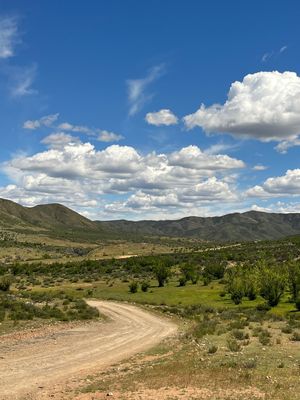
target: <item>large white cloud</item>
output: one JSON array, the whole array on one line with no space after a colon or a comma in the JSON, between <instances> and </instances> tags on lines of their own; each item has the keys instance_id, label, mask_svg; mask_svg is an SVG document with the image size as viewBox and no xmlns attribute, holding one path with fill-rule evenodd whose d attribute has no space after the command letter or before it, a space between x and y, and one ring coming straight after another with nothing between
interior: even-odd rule
<instances>
[{"instance_id":1,"label":"large white cloud","mask_svg":"<svg viewBox=\"0 0 300 400\"><path fill-rule=\"evenodd\" d=\"M300 196L300 169L295 169L293 170L287 170L286 174L282 176L268 178L262 185L257 185L251 188L247 191L247 195L251 197L259 197L264 198L273 197L296 196Z\"/></svg>"},{"instance_id":2,"label":"large white cloud","mask_svg":"<svg viewBox=\"0 0 300 400\"><path fill-rule=\"evenodd\" d=\"M145 119L147 122L149 124L157 126L166 125L166 126L175 125L178 123L178 118L173 114L171 110L167 109L163 109L157 112L151 112L147 113Z\"/></svg>"},{"instance_id":3,"label":"large white cloud","mask_svg":"<svg viewBox=\"0 0 300 400\"><path fill-rule=\"evenodd\" d=\"M118 209L121 217L125 213L146 210L154 214L166 212L170 206L178 211L183 209L187 215L189 209L195 209L214 204L220 200L224 203L237 201L234 171L239 170L245 166L243 162L225 155L211 155L204 153L197 146L190 146L175 152L163 154L150 153L142 154L132 147L128 146L111 145L100 151L89 143L77 142L71 135L56 133L44 138L44 143L51 148L31 156L20 155L3 164L2 169L14 183L4 188L0 188L0 196L15 200L27 205L42 202L55 201L64 203L78 210L80 204L89 205L94 213L98 212L98 217L104 212L108 214ZM101 212L93 203L104 205ZM108 200L111 195L115 198L112 202Z\"/></svg>"},{"instance_id":4,"label":"large white cloud","mask_svg":"<svg viewBox=\"0 0 300 400\"><path fill-rule=\"evenodd\" d=\"M223 105L217 104L207 107L202 104L200 108L194 113L184 117L185 126L189 129L199 126L209 133L215 132L220 133L228 133L240 138L254 138L263 141L280 141L284 140L289 141L293 141L300 133L300 78L295 72L274 72L262 72L246 75L242 81L237 81L232 84L229 91L227 100Z\"/></svg>"}]
</instances>

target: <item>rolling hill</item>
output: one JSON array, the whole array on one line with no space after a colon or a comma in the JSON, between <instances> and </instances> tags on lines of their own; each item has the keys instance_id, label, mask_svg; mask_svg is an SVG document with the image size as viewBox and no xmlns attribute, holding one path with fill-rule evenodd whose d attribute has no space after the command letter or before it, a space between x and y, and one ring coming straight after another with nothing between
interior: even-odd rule
<instances>
[{"instance_id":1,"label":"rolling hill","mask_svg":"<svg viewBox=\"0 0 300 400\"><path fill-rule=\"evenodd\" d=\"M62 205L58 204L39 205L31 208L25 207L8 200L0 199L0 227L8 229L38 229L59 233L75 232L79 235L90 234L100 239L104 237L129 239L150 236L186 237L212 241L242 241L276 239L287 236L300 234L300 214L281 214L252 211L225 215L220 217L188 217L177 220L149 221L128 221L124 220L104 221L92 221Z\"/></svg>"}]
</instances>

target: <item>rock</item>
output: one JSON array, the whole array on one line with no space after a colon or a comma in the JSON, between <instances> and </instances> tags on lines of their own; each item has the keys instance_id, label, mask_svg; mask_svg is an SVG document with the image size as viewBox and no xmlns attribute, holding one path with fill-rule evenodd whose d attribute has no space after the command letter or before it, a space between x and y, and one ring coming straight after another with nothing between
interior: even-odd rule
<instances>
[{"instance_id":1,"label":"rock","mask_svg":"<svg viewBox=\"0 0 300 400\"><path fill-rule=\"evenodd\" d=\"M113 393L112 392L108 392L106 396L109 397L109 396L113 396Z\"/></svg>"}]
</instances>

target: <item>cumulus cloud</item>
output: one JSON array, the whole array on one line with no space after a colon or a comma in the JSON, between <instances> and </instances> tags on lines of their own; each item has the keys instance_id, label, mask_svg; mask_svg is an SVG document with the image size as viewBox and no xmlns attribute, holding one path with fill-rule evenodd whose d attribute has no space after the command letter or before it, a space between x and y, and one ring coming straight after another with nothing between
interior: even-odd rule
<instances>
[{"instance_id":1,"label":"cumulus cloud","mask_svg":"<svg viewBox=\"0 0 300 400\"><path fill-rule=\"evenodd\" d=\"M20 42L20 36L18 30L17 17L0 17L0 59L6 59L14 56L14 49L16 45Z\"/></svg>"},{"instance_id":2,"label":"cumulus cloud","mask_svg":"<svg viewBox=\"0 0 300 400\"><path fill-rule=\"evenodd\" d=\"M295 169L293 170L287 170L286 174L282 176L268 178L262 185L257 185L251 188L247 192L248 197L257 197L266 198L273 197L296 196L300 196L300 169Z\"/></svg>"},{"instance_id":3,"label":"cumulus cloud","mask_svg":"<svg viewBox=\"0 0 300 400\"><path fill-rule=\"evenodd\" d=\"M178 123L178 118L168 109L163 109L157 112L147 113L145 119L147 122L149 124L157 126L166 125L166 126L175 125Z\"/></svg>"},{"instance_id":4,"label":"cumulus cloud","mask_svg":"<svg viewBox=\"0 0 300 400\"><path fill-rule=\"evenodd\" d=\"M163 212L168 212L169 207L176 207L176 212L183 210L187 212L197 208L208 207L222 199L222 204L237 201L238 195L236 190L233 170L238 170L244 167L244 162L225 155L210 155L203 153L197 146L190 146L175 152L159 154L153 152L143 155L131 146L111 145L102 150L96 150L94 146L89 143L83 143L69 134L57 132L44 139L43 143L47 145L49 149L30 156L24 154L16 156L2 166L2 170L15 184L0 189L0 196L18 200L23 197L23 204L27 198L29 202L51 200L57 192L57 201L62 201L65 205L64 196L74 205L80 194L83 204L100 199L103 212L110 215L115 210L122 215L138 211L146 210L150 213L159 215ZM111 194L116 199L112 202L108 200Z\"/></svg>"},{"instance_id":5,"label":"cumulus cloud","mask_svg":"<svg viewBox=\"0 0 300 400\"><path fill-rule=\"evenodd\" d=\"M196 146L190 145L190 146L183 148L179 151L171 153L169 159L170 165L176 165L188 168L212 170L222 170L238 168L244 168L245 166L244 162L240 160L230 157L227 155L218 155L202 152L200 148Z\"/></svg>"},{"instance_id":6,"label":"cumulus cloud","mask_svg":"<svg viewBox=\"0 0 300 400\"><path fill-rule=\"evenodd\" d=\"M145 103L147 103L153 96L153 94L149 94L145 91L149 86L152 83L158 79L164 74L165 70L165 64L161 64L151 68L146 76L146 77L138 79L130 79L126 81L127 85L128 92L129 110L129 116L133 116L141 110Z\"/></svg>"},{"instance_id":7,"label":"cumulus cloud","mask_svg":"<svg viewBox=\"0 0 300 400\"><path fill-rule=\"evenodd\" d=\"M59 115L59 113L55 113L57 114L53 114L41 117L40 119L34 120L28 120L24 122L23 127L25 129L34 130L38 129L42 127L52 127L53 123L58 119Z\"/></svg>"},{"instance_id":8,"label":"cumulus cloud","mask_svg":"<svg viewBox=\"0 0 300 400\"><path fill-rule=\"evenodd\" d=\"M63 132L57 132L51 134L44 138L41 142L50 148L55 149L62 149L67 145L71 145L73 144L80 143L80 139L69 134L67 134Z\"/></svg>"},{"instance_id":9,"label":"cumulus cloud","mask_svg":"<svg viewBox=\"0 0 300 400\"><path fill-rule=\"evenodd\" d=\"M273 141L286 141L292 143L298 136L300 132L300 78L295 72L286 72L282 73L274 71L272 72L259 72L245 76L242 82L237 81L232 84L229 91L227 100L223 105L217 104L207 107L202 104L200 108L193 114L188 115L184 118L184 122L187 128L191 129L197 126L201 127L208 133L227 133L240 138L254 138L264 142Z\"/></svg>"},{"instance_id":10,"label":"cumulus cloud","mask_svg":"<svg viewBox=\"0 0 300 400\"><path fill-rule=\"evenodd\" d=\"M110 132L106 130L102 130L98 132L98 135L97 140L103 142L114 142L119 141L125 138L121 135L117 134L113 132Z\"/></svg>"}]
</instances>

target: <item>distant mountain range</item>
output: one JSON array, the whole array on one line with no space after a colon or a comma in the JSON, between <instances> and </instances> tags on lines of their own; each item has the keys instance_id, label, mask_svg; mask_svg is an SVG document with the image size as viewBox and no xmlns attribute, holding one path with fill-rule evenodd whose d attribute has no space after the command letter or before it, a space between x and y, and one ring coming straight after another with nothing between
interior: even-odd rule
<instances>
[{"instance_id":1,"label":"distant mountain range","mask_svg":"<svg viewBox=\"0 0 300 400\"><path fill-rule=\"evenodd\" d=\"M148 221L150 220L136 221L117 220L111 221L92 221L62 205L58 204L39 205L31 208L25 207L8 200L0 199L0 228L19 230L43 230L58 234L76 233L77 236L83 235L101 238L121 238L126 239L150 236L186 237L212 241L242 241L276 239L287 236L300 234L300 214L293 213L287 214L268 213L253 211L229 214L219 217L188 217L176 220Z\"/></svg>"}]
</instances>

